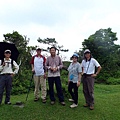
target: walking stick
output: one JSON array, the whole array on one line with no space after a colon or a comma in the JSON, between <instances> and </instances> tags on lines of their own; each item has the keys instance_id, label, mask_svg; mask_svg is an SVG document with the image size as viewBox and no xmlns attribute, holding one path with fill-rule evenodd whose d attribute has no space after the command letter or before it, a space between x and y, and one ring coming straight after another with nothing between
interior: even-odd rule
<instances>
[{"instance_id":1,"label":"walking stick","mask_svg":"<svg viewBox=\"0 0 120 120\"><path fill-rule=\"evenodd\" d=\"M27 101L29 92L30 92L30 89L32 85L32 81L34 73L33 72L30 82L30 86L29 86L26 98L26 102Z\"/></svg>"}]
</instances>

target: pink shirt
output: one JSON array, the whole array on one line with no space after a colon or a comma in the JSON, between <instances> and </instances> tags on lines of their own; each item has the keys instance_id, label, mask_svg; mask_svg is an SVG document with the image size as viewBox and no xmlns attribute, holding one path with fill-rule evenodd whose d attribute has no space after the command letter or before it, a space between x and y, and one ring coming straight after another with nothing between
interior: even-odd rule
<instances>
[{"instance_id":1,"label":"pink shirt","mask_svg":"<svg viewBox=\"0 0 120 120\"><path fill-rule=\"evenodd\" d=\"M62 69L63 65L62 61L60 57L56 55L55 57L49 56L46 61L46 64L45 65L48 70L48 77L55 77L60 76L60 69ZM49 69L52 67L53 68L57 67L59 69L55 72L53 72Z\"/></svg>"}]
</instances>

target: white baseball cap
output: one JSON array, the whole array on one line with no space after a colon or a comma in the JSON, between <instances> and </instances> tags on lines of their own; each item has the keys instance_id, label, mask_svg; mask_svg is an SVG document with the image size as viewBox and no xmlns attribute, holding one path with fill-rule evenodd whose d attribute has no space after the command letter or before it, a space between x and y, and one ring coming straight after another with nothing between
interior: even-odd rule
<instances>
[{"instance_id":1,"label":"white baseball cap","mask_svg":"<svg viewBox=\"0 0 120 120\"><path fill-rule=\"evenodd\" d=\"M6 51L5 49L5 53L9 52L10 54L11 52L11 50L7 49Z\"/></svg>"},{"instance_id":2,"label":"white baseball cap","mask_svg":"<svg viewBox=\"0 0 120 120\"><path fill-rule=\"evenodd\" d=\"M86 53L90 53L92 52L88 49L87 48L84 52L84 54Z\"/></svg>"}]
</instances>

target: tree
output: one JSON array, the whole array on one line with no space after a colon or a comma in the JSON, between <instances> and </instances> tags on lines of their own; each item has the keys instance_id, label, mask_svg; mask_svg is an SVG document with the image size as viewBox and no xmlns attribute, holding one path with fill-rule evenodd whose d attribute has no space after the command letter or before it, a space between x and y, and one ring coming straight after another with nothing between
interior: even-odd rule
<instances>
[{"instance_id":1,"label":"tree","mask_svg":"<svg viewBox=\"0 0 120 120\"><path fill-rule=\"evenodd\" d=\"M111 31L113 30L110 28L106 29L101 29L95 32L95 34L91 35L90 36L87 40L86 38L82 43L83 47L83 50L88 49L86 48L90 49L91 52L94 58L96 58L102 66L103 70L102 70L105 74L106 72L108 76L113 76L116 72L119 68L120 70L120 65L117 63L120 63L119 57L120 57L119 51L118 50L120 47L120 45L116 45L114 42L118 40L117 36L116 38L116 33Z\"/></svg>"},{"instance_id":2,"label":"tree","mask_svg":"<svg viewBox=\"0 0 120 120\"><path fill-rule=\"evenodd\" d=\"M31 59L31 54L30 54L33 49L34 51L35 47L33 46L27 46L29 42L30 39L28 38L27 40L27 36L23 35L25 36L20 35L17 31L13 31L13 33L8 33L3 35L5 39L3 41L5 42L14 43L16 46L20 54L19 55L18 61L19 60L21 60L21 68L24 67L29 68L30 64L29 66L30 57Z\"/></svg>"},{"instance_id":3,"label":"tree","mask_svg":"<svg viewBox=\"0 0 120 120\"><path fill-rule=\"evenodd\" d=\"M13 31L13 33L8 33L3 35L5 39L3 41L5 42L14 43L16 46L20 54L19 53L18 61L21 61L20 70L19 68L19 73L18 75L14 77L13 85L13 89L12 91L14 94L23 93L27 91L27 89L26 88L29 83L29 82L31 75L32 72L31 71L30 58L31 60L32 54L31 56L32 51L36 49L36 46L27 46L29 42L30 39L28 38L27 40L27 36L23 36L18 33L17 31Z\"/></svg>"},{"instance_id":4,"label":"tree","mask_svg":"<svg viewBox=\"0 0 120 120\"><path fill-rule=\"evenodd\" d=\"M70 50L66 49L63 49L63 44L62 46L58 45L58 42L54 39L56 38L51 38L41 39L40 37L36 40L40 43L42 43L52 47L56 47L58 52L57 54L59 55L61 50L61 52L68 52ZM48 52L50 47L47 47L47 49L44 49L42 50Z\"/></svg>"}]
</instances>

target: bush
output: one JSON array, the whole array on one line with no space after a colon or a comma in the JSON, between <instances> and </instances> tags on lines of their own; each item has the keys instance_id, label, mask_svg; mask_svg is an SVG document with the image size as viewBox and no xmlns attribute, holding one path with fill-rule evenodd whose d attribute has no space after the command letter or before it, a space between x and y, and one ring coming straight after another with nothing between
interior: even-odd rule
<instances>
[{"instance_id":1,"label":"bush","mask_svg":"<svg viewBox=\"0 0 120 120\"><path fill-rule=\"evenodd\" d=\"M31 73L31 71L29 70L24 70L24 72L22 72L17 75L13 78L12 89L12 93L11 94L17 95L18 94L27 93L29 86L30 88L30 84L31 80L30 82L32 76ZM32 90L34 88L34 84L32 79L32 83L31 88Z\"/></svg>"},{"instance_id":2,"label":"bush","mask_svg":"<svg viewBox=\"0 0 120 120\"><path fill-rule=\"evenodd\" d=\"M120 78L115 78L111 77L107 79L106 84L110 84L115 85L120 84Z\"/></svg>"}]
</instances>

